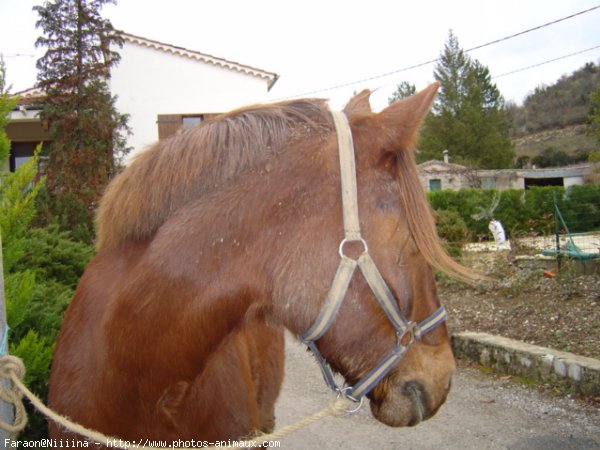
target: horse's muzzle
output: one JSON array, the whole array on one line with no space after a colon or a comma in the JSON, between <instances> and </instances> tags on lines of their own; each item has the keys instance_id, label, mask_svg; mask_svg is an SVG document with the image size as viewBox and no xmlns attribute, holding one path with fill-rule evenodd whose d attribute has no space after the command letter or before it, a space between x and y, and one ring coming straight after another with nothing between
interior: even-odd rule
<instances>
[{"instance_id":1,"label":"horse's muzzle","mask_svg":"<svg viewBox=\"0 0 600 450\"><path fill-rule=\"evenodd\" d=\"M421 422L430 418L435 414L445 401L450 387L450 382L446 391L437 394L437 400L434 401L421 382L413 380L394 386L384 398L371 397L370 405L373 416L378 420L386 425L394 427L415 426Z\"/></svg>"}]
</instances>

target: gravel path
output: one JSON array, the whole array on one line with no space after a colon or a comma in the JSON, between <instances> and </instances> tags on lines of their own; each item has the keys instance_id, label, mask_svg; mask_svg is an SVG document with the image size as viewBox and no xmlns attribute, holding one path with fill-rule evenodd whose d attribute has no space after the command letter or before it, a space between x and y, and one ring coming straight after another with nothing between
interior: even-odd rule
<instances>
[{"instance_id":1,"label":"gravel path","mask_svg":"<svg viewBox=\"0 0 600 450\"><path fill-rule=\"evenodd\" d=\"M483 450L502 449L554 450L559 449L600 449L600 410L582 405L571 399L550 397L535 390L517 385L510 381L482 373L476 369L461 368L455 376L452 389L447 402L436 416L414 428L390 428L374 420L367 404L356 416L339 418L329 417L283 439L280 447L284 449L306 449L315 448L338 449L479 449ZM286 379L277 407L277 428L294 422L323 408L332 398L321 376L319 368L302 346L287 336Z\"/></svg>"}]
</instances>

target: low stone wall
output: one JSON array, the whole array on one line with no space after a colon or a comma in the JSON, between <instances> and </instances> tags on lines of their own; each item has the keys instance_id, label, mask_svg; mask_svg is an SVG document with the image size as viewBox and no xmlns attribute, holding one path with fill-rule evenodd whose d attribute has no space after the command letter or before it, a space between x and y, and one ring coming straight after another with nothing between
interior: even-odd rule
<instances>
[{"instance_id":1,"label":"low stone wall","mask_svg":"<svg viewBox=\"0 0 600 450\"><path fill-rule=\"evenodd\" d=\"M563 387L586 396L595 397L600 396L600 360L580 356L570 353L529 344L519 341L485 333L471 332L463 332L452 335L452 344L455 355L459 358L467 358L478 362L484 366L493 368L499 372L527 377L545 383Z\"/></svg>"}]
</instances>

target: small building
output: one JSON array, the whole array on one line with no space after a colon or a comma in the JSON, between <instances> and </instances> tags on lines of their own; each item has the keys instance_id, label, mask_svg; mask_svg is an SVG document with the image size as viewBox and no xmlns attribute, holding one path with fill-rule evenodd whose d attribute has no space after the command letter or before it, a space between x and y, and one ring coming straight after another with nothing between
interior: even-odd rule
<instances>
[{"instance_id":1,"label":"small building","mask_svg":"<svg viewBox=\"0 0 600 450\"><path fill-rule=\"evenodd\" d=\"M480 182L474 170L462 165L450 163L448 150L444 150L443 155L444 161L435 160L431 160L418 165L418 170L422 185L425 191L436 191L449 189L452 190L459 190L465 188L473 188L480 187Z\"/></svg>"},{"instance_id":2,"label":"small building","mask_svg":"<svg viewBox=\"0 0 600 450\"><path fill-rule=\"evenodd\" d=\"M584 184L586 176L592 172L591 164L584 164L555 168L525 169L479 170L473 169L457 164L450 163L445 154L445 161L431 160L418 165L418 170L423 188L427 191L434 191L447 189L456 190L468 188L496 189L500 190L509 189L526 189L533 186L562 186L567 187L578 184Z\"/></svg>"},{"instance_id":3,"label":"small building","mask_svg":"<svg viewBox=\"0 0 600 450\"><path fill-rule=\"evenodd\" d=\"M477 180L475 176L475 172L464 166L447 162L436 160L430 160L419 165L418 170L423 188L427 191L437 191L446 189L457 190L465 188L477 187Z\"/></svg>"}]
</instances>

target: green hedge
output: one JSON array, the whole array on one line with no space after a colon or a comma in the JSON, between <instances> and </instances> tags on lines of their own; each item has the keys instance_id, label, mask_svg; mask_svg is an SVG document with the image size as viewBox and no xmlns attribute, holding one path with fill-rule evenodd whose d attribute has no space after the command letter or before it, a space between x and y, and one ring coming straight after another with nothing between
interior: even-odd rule
<instances>
[{"instance_id":1,"label":"green hedge","mask_svg":"<svg viewBox=\"0 0 600 450\"><path fill-rule=\"evenodd\" d=\"M494 218L501 221L509 235L514 233L538 235L546 235L554 232L555 226L554 198L570 232L582 232L600 230L600 185L578 185L566 189L561 187L538 187L525 190L505 190L501 191L472 189L436 191L428 193L429 202L435 211L452 211L458 213L464 222L470 240L477 241L480 237L489 238L490 234L488 229L489 217L478 219L476 216L485 210L491 209L495 198L499 197L499 202L492 214Z\"/></svg>"}]
</instances>

